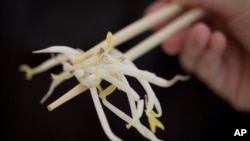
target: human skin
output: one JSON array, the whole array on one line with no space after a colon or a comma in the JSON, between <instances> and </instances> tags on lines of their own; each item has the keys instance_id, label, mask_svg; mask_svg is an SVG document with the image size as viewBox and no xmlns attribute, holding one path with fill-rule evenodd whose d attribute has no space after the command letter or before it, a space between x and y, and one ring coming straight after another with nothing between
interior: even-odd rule
<instances>
[{"instance_id":1,"label":"human skin","mask_svg":"<svg viewBox=\"0 0 250 141\"><path fill-rule=\"evenodd\" d=\"M239 111L250 112L250 25L250 0L179 0L179 2L187 7L200 7L204 9L208 16L205 16L207 22L200 22L179 32L170 39L162 43L163 50L169 55L178 55L179 57L180 63L186 71L195 75L212 89L217 94L226 101L230 103L232 107ZM145 13L149 14L159 9L170 2L170 0L158 0L146 9ZM152 29L157 30L169 22L167 20L157 25Z\"/></svg>"}]
</instances>

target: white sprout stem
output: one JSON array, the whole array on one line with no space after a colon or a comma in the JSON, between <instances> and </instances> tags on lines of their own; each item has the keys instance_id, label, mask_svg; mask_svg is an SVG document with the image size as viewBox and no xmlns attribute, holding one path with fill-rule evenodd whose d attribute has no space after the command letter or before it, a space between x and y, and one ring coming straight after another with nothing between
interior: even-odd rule
<instances>
[{"instance_id":1,"label":"white sprout stem","mask_svg":"<svg viewBox=\"0 0 250 141\"><path fill-rule=\"evenodd\" d=\"M128 123L132 120L132 118L116 107L109 102L108 102L106 98L102 98L102 101L105 107L106 107L116 115L123 120ZM141 121L139 121L135 124L131 126L134 126L141 134L142 135L148 139L152 140L153 141L160 141L160 139L158 139L152 131L151 131L146 127L139 122Z\"/></svg>"},{"instance_id":2,"label":"white sprout stem","mask_svg":"<svg viewBox=\"0 0 250 141\"><path fill-rule=\"evenodd\" d=\"M130 95L126 93L128 100L131 111L131 115L133 119L134 118L136 117L136 102ZM139 132L144 136L146 136L144 130L142 128L140 121L139 121L134 124L139 124L133 127L136 127ZM129 86L129 84L127 78L126 79L125 75L121 75L121 81L127 85Z\"/></svg>"},{"instance_id":3,"label":"white sprout stem","mask_svg":"<svg viewBox=\"0 0 250 141\"><path fill-rule=\"evenodd\" d=\"M156 76L155 74L148 71L140 70L134 67L127 66L123 64L123 65L117 63L115 64L107 64L103 65L104 68L109 69L113 69L118 72L120 72L126 75L134 77L136 76L136 78L140 79L144 79L150 82L151 83L161 87L169 87L176 83L179 80L184 81L188 79L190 77L186 76L178 75L174 77L175 78L171 80L167 80L163 78Z\"/></svg>"},{"instance_id":4,"label":"white sprout stem","mask_svg":"<svg viewBox=\"0 0 250 141\"><path fill-rule=\"evenodd\" d=\"M50 85L49 89L45 95L44 95L40 101L40 104L43 104L51 95L56 87L61 84L64 80L57 80L53 79ZM61 75L68 74L68 72L63 72L58 75Z\"/></svg>"},{"instance_id":5,"label":"white sprout stem","mask_svg":"<svg viewBox=\"0 0 250 141\"><path fill-rule=\"evenodd\" d=\"M134 76L136 76L138 81L139 81L145 90L148 96L147 109L147 111L149 111L153 109L154 105L155 99L157 99L154 92L151 87L149 83L144 79L138 79L138 76L143 76L143 73L139 72L138 73L133 75ZM127 63L131 69L132 66L134 72L137 71L139 71L135 65L134 65L132 61L128 60L127 59ZM121 70L124 74L125 73L131 72L131 70L127 70L128 67L121 67L123 68L117 67L119 69L119 73ZM158 112L157 110L158 115L161 115L162 113L161 107L157 107ZM114 51L114 53L122 55L119 51ZM117 60L113 60L112 59L113 63L116 63L113 61L117 61ZM155 77L154 73L153 75L152 73L153 77Z\"/></svg>"},{"instance_id":6,"label":"white sprout stem","mask_svg":"<svg viewBox=\"0 0 250 141\"><path fill-rule=\"evenodd\" d=\"M173 3L162 8L154 13L144 17L138 20L124 28L119 31L113 35L113 39L114 41L113 46L116 46L133 38L138 35L147 30L151 27L160 22L171 17L172 17L182 11L182 7L179 4ZM82 61L96 53L100 47L106 47L106 41L104 40L92 48L84 54L71 61L74 65L75 64Z\"/></svg>"},{"instance_id":7,"label":"white sprout stem","mask_svg":"<svg viewBox=\"0 0 250 141\"><path fill-rule=\"evenodd\" d=\"M162 114L162 109L160 103L148 81L147 81L143 79L138 79L137 77L137 79L141 84L145 90L147 94L148 98L147 105L147 111L145 112L148 112L152 110L155 105L156 111L157 109L156 117L160 117ZM136 110L135 105L132 99L128 95L129 102L132 104L130 104L133 117L134 117L134 113L136 113ZM119 50L115 49L112 49L110 53L114 56L123 56L123 55ZM127 60L123 63L125 63L131 67L135 68L137 69L136 65L130 60L129 59L125 59ZM119 62L111 56L106 55L107 59L113 63L121 63ZM123 75L121 75L121 78L123 82L127 85L129 85L129 84L125 76Z\"/></svg>"},{"instance_id":8,"label":"white sprout stem","mask_svg":"<svg viewBox=\"0 0 250 141\"><path fill-rule=\"evenodd\" d=\"M179 17L175 20L163 28L146 39L144 40L140 43L133 47L124 54L127 57L132 60L134 60L138 58L152 49L161 43L165 40L169 38L174 34L179 31L183 29L192 23L200 18L204 15L204 11L198 8L194 9L193 9Z\"/></svg>"},{"instance_id":9,"label":"white sprout stem","mask_svg":"<svg viewBox=\"0 0 250 141\"><path fill-rule=\"evenodd\" d=\"M127 95L128 99L131 111L132 118L133 116L134 118L136 111L136 106L135 101L128 93ZM129 86L129 84L125 76L123 75L121 75L121 81L125 83L125 84Z\"/></svg>"},{"instance_id":10,"label":"white sprout stem","mask_svg":"<svg viewBox=\"0 0 250 141\"><path fill-rule=\"evenodd\" d=\"M77 56L81 55L81 52L77 50L67 46L52 46L44 49L33 51L33 53L61 53L69 55L72 55L76 57Z\"/></svg>"},{"instance_id":11,"label":"white sprout stem","mask_svg":"<svg viewBox=\"0 0 250 141\"><path fill-rule=\"evenodd\" d=\"M147 94L148 98L146 110L148 110L145 112L148 112L152 110L154 106L155 106L155 107L157 111L157 112L156 116L159 117L162 115L162 109L159 101L158 98L157 98L155 93L149 83L149 82L144 79L138 79L137 77L137 79L141 84L145 90ZM129 60L128 59L126 63L132 67L137 68L135 64L131 61Z\"/></svg>"},{"instance_id":12,"label":"white sprout stem","mask_svg":"<svg viewBox=\"0 0 250 141\"><path fill-rule=\"evenodd\" d=\"M161 87L169 87L173 85L178 81L185 81L189 79L191 77L188 75L184 75L186 76L180 75L175 75L172 79L168 80L166 84Z\"/></svg>"},{"instance_id":13,"label":"white sprout stem","mask_svg":"<svg viewBox=\"0 0 250 141\"><path fill-rule=\"evenodd\" d=\"M143 70L139 70L133 63L133 62L128 59L126 59L126 66L125 64L118 61L110 55L105 55L103 60L107 62L107 64L101 66L105 69L109 69L110 71L110 68L116 71L124 74L130 76L135 77L140 79L144 79L150 82L151 83L161 87L169 87L176 83L179 79L179 81L184 81L190 78L189 77L189 76L176 75L172 80L167 80L163 78L157 76L153 73L148 71ZM115 49L113 49L112 52L114 54L118 54L122 55L122 53Z\"/></svg>"},{"instance_id":14,"label":"white sprout stem","mask_svg":"<svg viewBox=\"0 0 250 141\"><path fill-rule=\"evenodd\" d=\"M75 97L83 92L87 90L87 87L83 86L85 85L79 84L77 85L62 96L53 102L49 105L47 107L49 111L52 111L53 110L64 103Z\"/></svg>"},{"instance_id":15,"label":"white sprout stem","mask_svg":"<svg viewBox=\"0 0 250 141\"><path fill-rule=\"evenodd\" d=\"M63 66L64 71L70 71L78 69L82 69L94 63L99 59L100 59L99 56L95 55L92 56L82 62L75 65L71 65L67 64Z\"/></svg>"},{"instance_id":16,"label":"white sprout stem","mask_svg":"<svg viewBox=\"0 0 250 141\"><path fill-rule=\"evenodd\" d=\"M69 60L69 57L67 55L63 54L58 54L58 55L47 60L35 68L33 69L33 73L35 74L46 71L47 70L51 68L61 64L60 60L61 61L65 61Z\"/></svg>"},{"instance_id":17,"label":"white sprout stem","mask_svg":"<svg viewBox=\"0 0 250 141\"><path fill-rule=\"evenodd\" d=\"M40 104L43 104L52 94L55 88L63 82L63 80L53 80L50 85L49 89L45 95L44 95L40 101Z\"/></svg>"},{"instance_id":18,"label":"white sprout stem","mask_svg":"<svg viewBox=\"0 0 250 141\"><path fill-rule=\"evenodd\" d=\"M126 75L130 76L135 77L135 76L140 79L145 79L154 84L159 86L163 86L163 88L166 84L168 80L164 79L160 77L157 77L155 74L148 71L140 70L136 68L124 65L123 63L123 65L117 64L107 64L103 65L106 69L111 68L117 71L118 72L124 73Z\"/></svg>"},{"instance_id":19,"label":"white sprout stem","mask_svg":"<svg viewBox=\"0 0 250 141\"><path fill-rule=\"evenodd\" d=\"M106 71L102 69L98 69L98 73L101 73L100 77L110 83L113 84L119 89L125 92L126 93L127 93L133 97L135 101L138 101L140 97L139 96L135 90L131 87L128 85L124 85L124 83L115 77L111 75L109 75ZM84 70L91 72L90 73L94 74L96 73L96 69L92 67L89 67Z\"/></svg>"},{"instance_id":20,"label":"white sprout stem","mask_svg":"<svg viewBox=\"0 0 250 141\"><path fill-rule=\"evenodd\" d=\"M149 83L145 80L141 79L137 79L141 84L145 90L148 96L147 108L147 112L149 112L153 107L154 105L157 111L156 116L156 117L160 117L162 114L162 110L161 105L158 99L155 94L155 93ZM114 49L110 52L115 56L120 56L118 55L122 56L123 55L119 50L115 49ZM127 59L126 60L127 61L123 62L130 66L136 68L137 68L136 66L131 60ZM125 76L123 75L125 80L126 80ZM114 60L112 61L116 61L118 60ZM153 100L155 101L152 101Z\"/></svg>"},{"instance_id":21,"label":"white sprout stem","mask_svg":"<svg viewBox=\"0 0 250 141\"><path fill-rule=\"evenodd\" d=\"M139 100L137 103L137 110L134 117L133 118L127 125L126 127L129 129L130 127L131 129L131 125L132 126L138 122L142 115L143 114L144 102L143 100Z\"/></svg>"},{"instance_id":22,"label":"white sprout stem","mask_svg":"<svg viewBox=\"0 0 250 141\"><path fill-rule=\"evenodd\" d=\"M155 97L154 100L154 105L157 111L156 116L156 117L160 117L162 114L162 108L160 103L158 99L158 98Z\"/></svg>"},{"instance_id":23,"label":"white sprout stem","mask_svg":"<svg viewBox=\"0 0 250 141\"><path fill-rule=\"evenodd\" d=\"M131 114L134 119L136 116L136 102L128 93L127 96L129 103L131 111ZM130 85L126 77L124 77L126 76L122 74L121 76L120 74L121 80L122 82L129 86L130 86ZM113 48L112 53L114 56L122 55L122 53L116 49L114 49ZM145 133L141 126L137 125L139 126L136 126L137 130L144 136L147 136L143 134L145 134ZM138 123L134 123L136 124L140 124L140 121L136 122Z\"/></svg>"},{"instance_id":24,"label":"white sprout stem","mask_svg":"<svg viewBox=\"0 0 250 141\"><path fill-rule=\"evenodd\" d=\"M138 101L139 100L139 96L136 91L132 88L130 86L126 85L116 78L112 76L104 76L103 79L107 81L112 84L113 84L119 89L125 92L126 93L127 93L133 97L135 101Z\"/></svg>"},{"instance_id":25,"label":"white sprout stem","mask_svg":"<svg viewBox=\"0 0 250 141\"><path fill-rule=\"evenodd\" d=\"M143 80L137 79L145 90L147 94L148 98L148 100L146 104L147 105L146 108L146 112L148 112L152 110L153 110L153 109L155 105L155 99L157 99L155 94L149 83L145 80ZM161 107L158 107L157 110L157 115L160 116L162 115L162 112Z\"/></svg>"},{"instance_id":26,"label":"white sprout stem","mask_svg":"<svg viewBox=\"0 0 250 141\"><path fill-rule=\"evenodd\" d=\"M109 139L113 141L121 141L121 139L115 135L114 134L111 129L109 125L108 121L106 117L101 104L99 99L97 91L95 87L91 87L93 88L90 88L90 90L93 102L94 102L95 108L96 109L99 120L102 126L104 131Z\"/></svg>"},{"instance_id":27,"label":"white sprout stem","mask_svg":"<svg viewBox=\"0 0 250 141\"><path fill-rule=\"evenodd\" d=\"M19 67L19 70L25 72L26 74L26 79L30 80L35 75L43 72L46 71L51 68L56 66L60 64L62 62L59 62L56 58L60 58L60 60L69 60L69 57L63 54L60 54L55 57L55 58L51 58L45 61L39 65L33 68L29 67L28 65L24 64Z\"/></svg>"},{"instance_id":28,"label":"white sprout stem","mask_svg":"<svg viewBox=\"0 0 250 141\"><path fill-rule=\"evenodd\" d=\"M156 95L149 83L145 80L141 79L137 79L143 87L145 90L147 94L148 98L148 100L146 104L147 105L146 108L146 113L147 113L153 110L154 106L155 107L157 111L156 116L156 117L160 117L162 114L162 108L160 103L157 97L156 96Z\"/></svg>"},{"instance_id":29,"label":"white sprout stem","mask_svg":"<svg viewBox=\"0 0 250 141\"><path fill-rule=\"evenodd\" d=\"M162 109L160 103L157 98L153 90L148 82L144 79L138 79L137 77L137 79L141 84L145 90L148 96L147 108L147 112L153 109L154 105L155 105L157 112L157 117L160 117L162 114ZM137 69L133 71L139 71L134 63L128 59L127 58L125 63L131 68ZM117 49L113 49L111 53L115 56L122 56L123 54L119 51ZM113 63L119 64L121 62L119 62L111 56L106 56L108 60L112 62ZM131 71L127 71L129 70L124 71L123 68L125 69L129 67L124 68L124 66L121 70L118 66L118 69L120 70L116 70L120 72L123 71L125 72L124 73L129 72ZM123 74L122 80L128 85L129 85L127 81L125 76ZM143 73L137 73L139 74L134 74L134 76L138 77L138 76L142 74ZM153 73L152 75L155 77L155 76ZM132 112L135 113L135 111Z\"/></svg>"}]
</instances>

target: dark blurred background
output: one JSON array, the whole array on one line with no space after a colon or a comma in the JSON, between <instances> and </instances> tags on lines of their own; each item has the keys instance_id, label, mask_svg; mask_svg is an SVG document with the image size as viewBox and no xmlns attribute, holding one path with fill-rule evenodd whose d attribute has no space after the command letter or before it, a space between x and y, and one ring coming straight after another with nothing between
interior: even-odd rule
<instances>
[{"instance_id":1,"label":"dark blurred background","mask_svg":"<svg viewBox=\"0 0 250 141\"><path fill-rule=\"evenodd\" d=\"M31 51L54 45L67 45L76 48L88 49L105 38L107 31L115 32L125 26L134 21L142 16L144 9L154 0L104 0L106 1L88 0L1 0L1 44L0 48L1 52L0 56L1 62L1 92L1 126L0 135L1 141L23 141L53 141L58 140L63 141L104 140L108 140L103 131L99 122L91 97L88 92L85 93L64 104L53 112L48 112L46 106L73 87L77 83L74 79L64 83L55 91L52 97L48 99L44 105L40 105L39 101L48 89L51 80L50 75L51 72L58 73L62 68L57 67L47 72L36 76L30 81L26 81L23 73L18 71L19 65L25 63L35 66L51 56L48 54L32 54ZM162 105L163 109L163 115L161 119L165 126L165 131L157 130L157 136L161 139L171 141L221 140L236 139L234 140L244 139L241 137L233 137L235 130L243 128L248 129L248 138L250 135L250 114L236 112L226 103L214 94L201 82L193 76L189 81L178 83L174 86L166 89L153 86ZM176 57L167 57L159 47L135 61L139 68L149 70L154 72L158 75L169 79L178 73L185 74L179 65ZM107 110L105 109L112 129L117 135L126 141L131 140L144 141L145 139L134 129L127 130L123 121ZM128 104L125 96L118 92L109 99L126 111ZM120 50L125 51L134 44L150 34L150 31L118 47ZM138 83L132 82L134 87L140 89ZM145 118L143 118L145 124L147 124Z\"/></svg>"}]
</instances>

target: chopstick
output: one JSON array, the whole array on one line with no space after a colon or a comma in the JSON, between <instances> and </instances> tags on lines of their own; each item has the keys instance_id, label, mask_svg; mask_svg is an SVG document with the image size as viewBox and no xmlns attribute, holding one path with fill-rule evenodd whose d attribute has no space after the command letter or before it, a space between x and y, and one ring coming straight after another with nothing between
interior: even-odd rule
<instances>
[{"instance_id":1,"label":"chopstick","mask_svg":"<svg viewBox=\"0 0 250 141\"><path fill-rule=\"evenodd\" d=\"M132 60L134 60L146 53L177 32L188 26L200 18L204 15L204 10L197 8L190 10L157 32L147 38L124 53L124 56ZM173 3L163 8L157 12L141 19L124 28L113 35L113 39L114 41L113 45L116 46L132 38L148 29L154 25L165 19L173 16L181 12L183 8L179 4ZM79 85L70 91L59 98L49 105L47 106L49 111L53 110L67 101L78 95L83 91L88 88ZM74 65L86 59L94 54L102 47L106 47L106 41L102 41L79 57L71 61L72 65ZM73 91L80 91L76 94L72 95Z\"/></svg>"}]
</instances>

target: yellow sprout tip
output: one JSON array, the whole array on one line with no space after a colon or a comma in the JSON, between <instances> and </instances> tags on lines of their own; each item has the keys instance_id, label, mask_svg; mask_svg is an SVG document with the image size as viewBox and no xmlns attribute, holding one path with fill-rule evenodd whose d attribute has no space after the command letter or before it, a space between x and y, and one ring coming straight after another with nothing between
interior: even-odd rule
<instances>
[{"instance_id":1,"label":"yellow sprout tip","mask_svg":"<svg viewBox=\"0 0 250 141\"><path fill-rule=\"evenodd\" d=\"M111 85L109 86L101 92L100 92L99 96L101 97L99 98L104 98L111 94L111 93L115 91L116 88L115 85Z\"/></svg>"},{"instance_id":2,"label":"yellow sprout tip","mask_svg":"<svg viewBox=\"0 0 250 141\"><path fill-rule=\"evenodd\" d=\"M32 68L29 68L31 67L26 64L23 64L19 66L19 71L24 72L26 73L25 77L27 80L31 80L33 76Z\"/></svg>"},{"instance_id":3,"label":"yellow sprout tip","mask_svg":"<svg viewBox=\"0 0 250 141\"><path fill-rule=\"evenodd\" d=\"M111 48L113 41L112 33L110 32L108 32L106 36L107 47L110 48Z\"/></svg>"},{"instance_id":4,"label":"yellow sprout tip","mask_svg":"<svg viewBox=\"0 0 250 141\"><path fill-rule=\"evenodd\" d=\"M65 80L70 78L74 75L70 74L58 75L51 73L51 75L52 79L57 80Z\"/></svg>"},{"instance_id":5,"label":"yellow sprout tip","mask_svg":"<svg viewBox=\"0 0 250 141\"><path fill-rule=\"evenodd\" d=\"M151 130L154 134L156 132L156 128L161 128L159 129L165 130L164 125L162 124L160 120L159 120L155 117L156 115L157 114L153 111L151 111L148 116L148 120L150 127Z\"/></svg>"}]
</instances>

